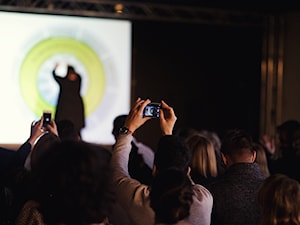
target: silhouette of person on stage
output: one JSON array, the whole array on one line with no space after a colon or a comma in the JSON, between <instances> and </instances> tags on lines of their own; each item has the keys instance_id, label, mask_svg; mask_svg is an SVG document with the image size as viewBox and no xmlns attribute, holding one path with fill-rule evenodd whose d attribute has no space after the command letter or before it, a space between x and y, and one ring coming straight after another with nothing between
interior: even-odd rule
<instances>
[{"instance_id":1,"label":"silhouette of person on stage","mask_svg":"<svg viewBox=\"0 0 300 225\"><path fill-rule=\"evenodd\" d=\"M52 73L55 80L59 86L59 93L56 107L55 118L55 122L58 123L63 120L69 120L73 122L76 132L81 136L80 132L85 125L84 106L82 98L80 94L81 84L81 76L75 71L74 66L68 65L67 69L67 73L65 77L58 76L56 73L56 70L59 64L56 65Z\"/></svg>"}]
</instances>

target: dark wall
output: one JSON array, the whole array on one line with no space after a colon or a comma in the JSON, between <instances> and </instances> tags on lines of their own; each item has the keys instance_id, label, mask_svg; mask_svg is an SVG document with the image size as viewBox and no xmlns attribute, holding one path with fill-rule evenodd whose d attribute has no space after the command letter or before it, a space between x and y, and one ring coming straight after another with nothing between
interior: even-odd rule
<instances>
[{"instance_id":1,"label":"dark wall","mask_svg":"<svg viewBox=\"0 0 300 225\"><path fill-rule=\"evenodd\" d=\"M244 128L250 131L255 138L259 135L260 91L260 72L262 48L262 31L261 27L192 24L155 22L133 22L133 29L132 102L138 97L149 98L153 101L159 101L163 99L173 107L178 118L175 128L176 130L182 127L192 127L198 129L206 129L216 131L221 137L226 130L232 128ZM160 136L159 124L158 120L153 120L137 131L137 137L154 148Z\"/></svg>"}]
</instances>

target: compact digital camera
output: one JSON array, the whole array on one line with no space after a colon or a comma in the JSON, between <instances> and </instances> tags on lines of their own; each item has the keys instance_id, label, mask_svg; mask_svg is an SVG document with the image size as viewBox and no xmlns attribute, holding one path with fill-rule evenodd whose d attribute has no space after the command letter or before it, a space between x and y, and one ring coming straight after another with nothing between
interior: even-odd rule
<instances>
[{"instance_id":1,"label":"compact digital camera","mask_svg":"<svg viewBox=\"0 0 300 225\"><path fill-rule=\"evenodd\" d=\"M160 103L152 102L153 103L149 103L144 109L143 113L143 117L148 117L159 118L159 113L161 106L161 104Z\"/></svg>"}]
</instances>

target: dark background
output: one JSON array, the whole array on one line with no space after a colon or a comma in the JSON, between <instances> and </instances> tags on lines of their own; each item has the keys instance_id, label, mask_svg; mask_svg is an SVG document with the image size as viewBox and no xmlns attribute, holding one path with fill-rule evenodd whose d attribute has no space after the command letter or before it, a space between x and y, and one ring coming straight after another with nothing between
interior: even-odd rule
<instances>
[{"instance_id":1,"label":"dark background","mask_svg":"<svg viewBox=\"0 0 300 225\"><path fill-rule=\"evenodd\" d=\"M225 131L232 128L242 128L250 131L256 140L259 136L260 90L260 76L262 51L263 29L258 26L237 26L202 24L192 24L168 22L156 22L134 21L133 26L132 87L132 103L138 97L149 98L153 101L164 100L173 107L178 118L175 128L191 127L199 130L205 129L217 132L221 138ZM136 136L155 149L160 133L158 120L154 119L138 130Z\"/></svg>"}]
</instances>

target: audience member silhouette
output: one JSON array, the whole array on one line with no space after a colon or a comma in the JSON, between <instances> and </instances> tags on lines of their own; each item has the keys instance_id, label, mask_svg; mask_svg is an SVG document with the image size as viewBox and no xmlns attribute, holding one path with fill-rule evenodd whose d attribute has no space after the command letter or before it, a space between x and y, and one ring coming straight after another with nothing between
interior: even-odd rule
<instances>
[{"instance_id":1,"label":"audience member silhouette","mask_svg":"<svg viewBox=\"0 0 300 225\"><path fill-rule=\"evenodd\" d=\"M11 193L12 197L10 208L10 219L13 225L17 216L23 205L29 197L30 193L30 185L31 179L29 171L35 166L36 162L40 157L52 144L60 141L59 136L58 138L57 133L56 126L54 120L51 120L50 124L45 127L40 127L43 123L43 117L42 119L33 124L31 130L40 130L39 135L35 140L31 147L32 148L25 161L22 165L14 168L9 174L9 178L7 181L7 187Z\"/></svg>"},{"instance_id":2,"label":"audience member silhouette","mask_svg":"<svg viewBox=\"0 0 300 225\"><path fill-rule=\"evenodd\" d=\"M81 129L85 126L84 103L80 93L81 85L81 76L76 72L74 66L68 65L67 69L67 73L65 77L61 77L56 74L56 69L58 65L57 63L52 73L55 80L59 86L59 93L57 102L56 106L55 119L56 123L62 120L71 120L75 127L76 132L79 134L81 133Z\"/></svg>"},{"instance_id":3,"label":"audience member silhouette","mask_svg":"<svg viewBox=\"0 0 300 225\"><path fill-rule=\"evenodd\" d=\"M268 157L268 161L269 169L271 174L279 173L283 173L292 178L298 180L300 183L300 156L297 152L297 139L300 128L300 123L295 120L288 120L283 123L277 127L277 133L279 138L278 149L280 153L278 158ZM271 156L275 154L277 149L276 148L274 140L270 139L266 134L262 140L262 142L268 151Z\"/></svg>"},{"instance_id":4,"label":"audience member silhouette","mask_svg":"<svg viewBox=\"0 0 300 225\"><path fill-rule=\"evenodd\" d=\"M60 138L62 141L67 140L81 140L81 138L80 134L75 128L74 124L71 120L65 119L66 120L61 120L57 122L57 128L58 134Z\"/></svg>"},{"instance_id":5,"label":"audience member silhouette","mask_svg":"<svg viewBox=\"0 0 300 225\"><path fill-rule=\"evenodd\" d=\"M283 174L273 174L265 180L258 193L258 200L262 213L262 217L260 225L300 225L300 184L295 180Z\"/></svg>"},{"instance_id":6,"label":"audience member silhouette","mask_svg":"<svg viewBox=\"0 0 300 225\"><path fill-rule=\"evenodd\" d=\"M152 173L152 169L154 157L154 152L151 148L144 144L140 142L134 137L133 138L131 142L131 149L129 157L128 166L128 170L131 177L138 180L139 181L144 184L150 185L152 181L153 178ZM116 140L117 140L119 133L119 131L124 125L127 115L119 115L114 119L113 124L113 128L112 133L115 139ZM114 145L111 147L114 148Z\"/></svg>"},{"instance_id":7,"label":"audience member silhouette","mask_svg":"<svg viewBox=\"0 0 300 225\"><path fill-rule=\"evenodd\" d=\"M26 202L16 221L16 225L40 224L55 225L63 224L68 225L72 225L76 224L80 225L97 224L108 224L107 218L113 201L113 194L110 189L111 188L109 160L110 156L109 152L104 148L101 152L98 146L79 141L64 141L52 145L37 161L36 170L34 166L31 172L33 177L32 194L32 199Z\"/></svg>"},{"instance_id":8,"label":"audience member silhouette","mask_svg":"<svg viewBox=\"0 0 300 225\"><path fill-rule=\"evenodd\" d=\"M195 135L200 134L208 138L212 143L214 147L217 163L218 175L222 175L225 171L225 166L222 160L220 150L221 145L221 141L217 133L216 132L203 129L202 130L198 130L194 128L190 127L183 127L176 130L176 134L186 142L190 139L189 138Z\"/></svg>"},{"instance_id":9,"label":"audience member silhouette","mask_svg":"<svg viewBox=\"0 0 300 225\"><path fill-rule=\"evenodd\" d=\"M227 167L227 171L214 183L209 186L214 199L214 203L212 213L212 225L235 224L243 225L248 224L254 225L259 224L260 218L260 212L258 204L256 200L257 198L257 190L264 180L265 178L260 169L259 165L255 163L256 153L253 147L253 141L251 135L244 130L234 129L227 132L222 141L221 149L221 153L224 163Z\"/></svg>"},{"instance_id":10,"label":"audience member silhouette","mask_svg":"<svg viewBox=\"0 0 300 225\"><path fill-rule=\"evenodd\" d=\"M208 188L209 184L215 181L218 175L217 164L214 146L210 140L206 137L199 134L197 134L190 137L187 142L187 145L191 151L192 158L191 161L191 170L190 174L193 181L204 186Z\"/></svg>"},{"instance_id":11,"label":"audience member silhouette","mask_svg":"<svg viewBox=\"0 0 300 225\"><path fill-rule=\"evenodd\" d=\"M225 172L226 168L224 164L222 159L220 150L221 148L221 141L219 136L216 132L208 130L203 129L198 132L202 135L203 135L209 139L213 144L215 152L217 164L218 174L218 176L222 175Z\"/></svg>"},{"instance_id":12,"label":"audience member silhouette","mask_svg":"<svg viewBox=\"0 0 300 225\"><path fill-rule=\"evenodd\" d=\"M188 217L190 213L190 208L192 204L193 200L193 185L190 179L187 177L185 172L179 170L171 169L167 169L157 173L151 186L150 195L150 204L155 214L155 224L166 225L170 224L183 225L191 224L186 222L183 220Z\"/></svg>"},{"instance_id":13,"label":"audience member silhouette","mask_svg":"<svg viewBox=\"0 0 300 225\"><path fill-rule=\"evenodd\" d=\"M126 211L133 225L153 225L155 222L155 216L154 212L150 206L150 198L149 198L151 186L145 185L136 180L131 178L129 174L127 165L131 148L132 134L147 121L152 118L141 116L145 106L151 102L149 99L145 100L138 98L127 116L124 126L118 138L113 151L111 165L113 169L113 181L116 188L116 195L118 200ZM188 175L189 171L190 157L190 153L185 143L177 136L172 134L174 125L177 119L172 107L168 106L164 101L161 101L160 117L159 118L161 130L163 135L160 139L155 154L153 168L154 177L160 171L170 168L177 169ZM210 218L213 200L210 192L204 187L197 184L193 184L193 203L190 209L190 214L185 220L194 225L210 224Z\"/></svg>"},{"instance_id":14,"label":"audience member silhouette","mask_svg":"<svg viewBox=\"0 0 300 225\"><path fill-rule=\"evenodd\" d=\"M0 157L1 161L0 165L1 183L1 190L0 197L1 195L0 207L1 211L0 216L0 224L11 225L9 224L14 224L14 220L18 209L18 203L23 201L19 197L23 197L21 193L27 190L22 190L21 185L18 183L21 177L25 176L23 172L26 159L30 154L35 144L42 135L43 135L47 128L43 128L43 117L38 121L34 121L31 125L29 138L19 147L17 151L9 149L4 148L0 149ZM51 122L48 128L50 130L56 129Z\"/></svg>"}]
</instances>

